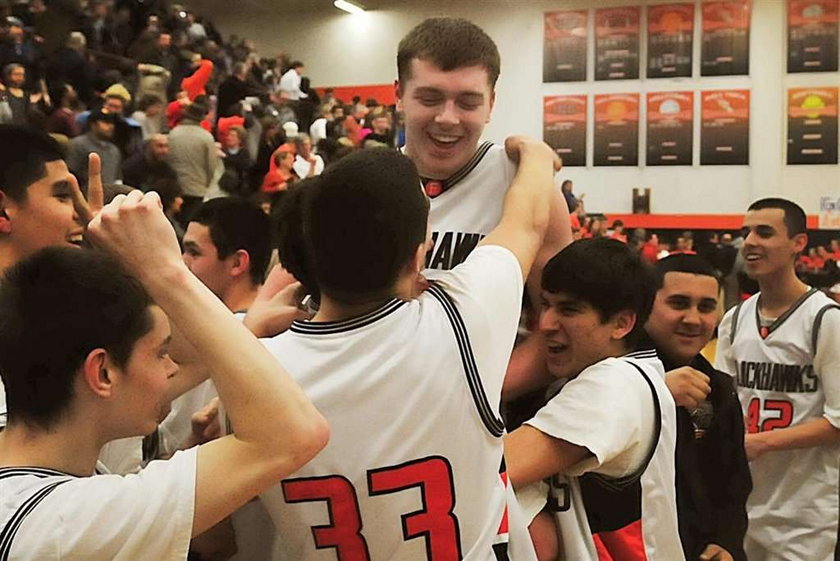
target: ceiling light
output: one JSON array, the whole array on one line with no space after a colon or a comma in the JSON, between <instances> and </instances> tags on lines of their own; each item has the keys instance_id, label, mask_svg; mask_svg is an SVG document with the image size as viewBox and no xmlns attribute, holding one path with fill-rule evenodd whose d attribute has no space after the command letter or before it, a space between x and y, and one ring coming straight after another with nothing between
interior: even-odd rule
<instances>
[{"instance_id":1,"label":"ceiling light","mask_svg":"<svg viewBox=\"0 0 840 561\"><path fill-rule=\"evenodd\" d=\"M346 0L334 0L334 5L335 7L350 13L353 14L359 14L365 12L364 8L356 4Z\"/></svg>"}]
</instances>

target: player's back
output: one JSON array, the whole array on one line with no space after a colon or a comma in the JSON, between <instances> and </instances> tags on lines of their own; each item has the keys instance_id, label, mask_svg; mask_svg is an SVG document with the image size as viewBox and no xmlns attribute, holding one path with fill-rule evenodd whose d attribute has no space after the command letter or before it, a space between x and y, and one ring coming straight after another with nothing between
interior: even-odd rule
<instances>
[{"instance_id":1,"label":"player's back","mask_svg":"<svg viewBox=\"0 0 840 561\"><path fill-rule=\"evenodd\" d=\"M515 334L523 281L518 264L507 250L493 246L477 249L465 264L445 274L440 283L412 302L394 300L363 317L341 322L294 324L291 330L267 344L331 423L331 439L324 451L305 467L262 496L279 530L286 559L303 560L341 559L495 559L494 544L506 541L506 491L500 472L503 454L498 407L503 377Z\"/></svg>"}]
</instances>

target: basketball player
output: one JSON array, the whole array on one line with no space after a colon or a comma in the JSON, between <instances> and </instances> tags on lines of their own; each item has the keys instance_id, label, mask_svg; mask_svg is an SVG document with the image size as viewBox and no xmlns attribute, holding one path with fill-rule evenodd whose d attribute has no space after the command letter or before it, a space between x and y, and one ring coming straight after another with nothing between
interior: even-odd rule
<instances>
[{"instance_id":1,"label":"basketball player","mask_svg":"<svg viewBox=\"0 0 840 561\"><path fill-rule=\"evenodd\" d=\"M88 192L90 202L83 196L76 179L68 170L60 146L48 135L27 127L11 125L0 125L0 226L0 273L20 260L45 247L56 246L77 246L81 242L85 225L102 206L103 194L101 175L101 163L98 155L90 154L88 175L89 179ZM6 403L3 385L0 381L0 431L6 425Z\"/></svg>"},{"instance_id":2,"label":"basketball player","mask_svg":"<svg viewBox=\"0 0 840 561\"><path fill-rule=\"evenodd\" d=\"M404 112L406 136L405 154L415 163L431 202L430 217L433 245L426 258L427 276L434 278L439 270L448 270L461 263L485 236L500 222L505 194L514 176L515 166L505 154L504 148L489 142L479 143L485 126L489 122L495 99L495 85L500 72L500 57L496 44L481 28L464 19L442 17L427 19L418 25L400 41L397 57L398 77L395 87L398 108ZM572 240L567 207L559 190L550 199L550 225L527 282L527 291L532 304L538 303L542 268L544 263ZM505 393L512 395L524 392L550 380L545 369L541 343L535 339L518 346L506 383Z\"/></svg>"},{"instance_id":3,"label":"basketball player","mask_svg":"<svg viewBox=\"0 0 840 561\"><path fill-rule=\"evenodd\" d=\"M550 479L549 510L555 514L565 559L578 561L663 559L679 561L684 559L679 539L674 486L675 405L664 379L664 371L655 351L632 351L652 306L657 282L653 272L624 243L603 238L575 241L548 262L543 273L542 309L538 325L546 340L549 370L556 378L568 380L559 392L532 418L505 438L505 455L510 479L517 491ZM546 503L544 493L537 508ZM543 543L541 535L534 540Z\"/></svg>"},{"instance_id":4,"label":"basketball player","mask_svg":"<svg viewBox=\"0 0 840 561\"><path fill-rule=\"evenodd\" d=\"M174 232L161 209L158 195L135 192L117 198L92 220L88 233L94 242L120 260L121 266L93 251L58 248L44 249L10 269L0 289L0 369L8 392L9 424L0 437L0 532L3 536L0 556L19 560L82 559L147 560L186 559L188 540L219 521L270 484L299 468L326 444L327 424L298 387L249 331L185 268ZM176 367L166 353L170 334L167 313L214 366L214 379L238 434L175 455L170 461L154 462L137 476L93 475L100 447L109 440L152 432L165 396L165 388Z\"/></svg>"},{"instance_id":5,"label":"basketball player","mask_svg":"<svg viewBox=\"0 0 840 561\"><path fill-rule=\"evenodd\" d=\"M324 558L323 549L332 549L339 559L508 559L508 536L516 529L525 534L525 522L508 513L508 490L502 466L502 423L497 412L504 372L515 337L524 281L537 253L549 218L548 201L553 192L552 151L543 143L516 137L507 141L508 154L520 160L517 175L506 195L502 220L463 263L444 273L426 292L416 292L428 245L428 204L412 161L397 152L374 148L347 156L289 197L287 228L281 235L280 259L305 286L320 288L321 305L312 322L294 322L290 330L270 341L269 348L290 369L330 420L333 431L330 445L316 460L261 496L280 531L286 559L298 561ZM533 550L515 559L534 559Z\"/></svg>"},{"instance_id":6,"label":"basketball player","mask_svg":"<svg viewBox=\"0 0 840 561\"><path fill-rule=\"evenodd\" d=\"M753 202L745 216L743 254L746 273L757 282L761 291L728 312L720 324L716 367L736 378L741 405L748 419L745 445L751 468L754 487L747 504L749 519L745 548L749 561L799 560L824 561L838 558L838 483L840 479L840 308L821 292L802 283L794 272L795 257L807 246L806 215L798 205L786 199L770 198Z\"/></svg>"},{"instance_id":7,"label":"basketball player","mask_svg":"<svg viewBox=\"0 0 840 561\"><path fill-rule=\"evenodd\" d=\"M751 478L744 448L744 429L743 414L731 376L714 369L700 353L712 337L717 324L719 283L713 266L696 254L678 253L659 260L655 266L663 278L645 329L650 345L656 348L666 370L666 382L676 402L677 442L676 451L677 499L680 535L686 557L692 560L747 561L742 545L747 525L746 501L751 489Z\"/></svg>"}]
</instances>

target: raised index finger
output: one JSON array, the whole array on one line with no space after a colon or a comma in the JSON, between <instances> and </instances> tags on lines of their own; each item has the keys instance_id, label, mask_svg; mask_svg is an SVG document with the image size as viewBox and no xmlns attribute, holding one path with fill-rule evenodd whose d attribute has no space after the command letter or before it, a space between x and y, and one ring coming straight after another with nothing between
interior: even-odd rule
<instances>
[{"instance_id":1,"label":"raised index finger","mask_svg":"<svg viewBox=\"0 0 840 561\"><path fill-rule=\"evenodd\" d=\"M93 214L97 213L104 206L104 191L101 174L101 160L98 154L94 153L90 153L88 163L88 180L87 205Z\"/></svg>"}]
</instances>

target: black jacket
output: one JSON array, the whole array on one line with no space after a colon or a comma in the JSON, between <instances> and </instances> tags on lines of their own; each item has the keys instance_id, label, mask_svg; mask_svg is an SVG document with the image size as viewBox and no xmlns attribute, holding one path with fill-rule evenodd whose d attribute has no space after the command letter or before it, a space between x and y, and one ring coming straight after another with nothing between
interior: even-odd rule
<instances>
[{"instance_id":1,"label":"black jacket","mask_svg":"<svg viewBox=\"0 0 840 561\"><path fill-rule=\"evenodd\" d=\"M677 407L676 482L678 518L680 536L687 561L696 561L707 545L713 543L725 548L736 561L746 561L743 542L748 523L745 503L752 488L752 482L744 446L744 426L742 409L731 376L716 370L702 355L697 355L690 365L710 377L711 392L705 401L711 405L711 418L702 419L694 417L683 407ZM678 368L660 353L666 372ZM704 431L696 431L695 424L707 427Z\"/></svg>"}]
</instances>

